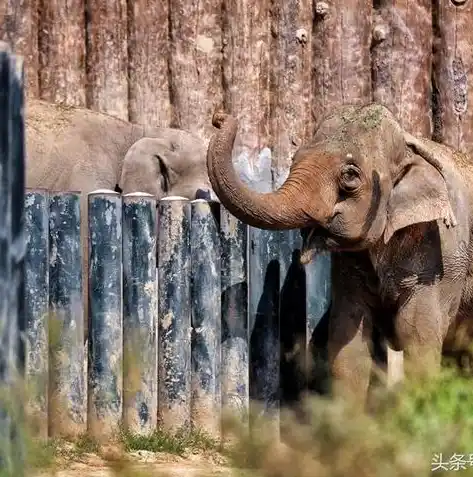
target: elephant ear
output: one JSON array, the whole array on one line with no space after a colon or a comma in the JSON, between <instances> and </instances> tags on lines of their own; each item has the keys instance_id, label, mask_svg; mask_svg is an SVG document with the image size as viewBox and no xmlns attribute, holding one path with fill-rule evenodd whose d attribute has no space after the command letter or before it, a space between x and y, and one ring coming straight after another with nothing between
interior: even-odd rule
<instances>
[{"instance_id":1,"label":"elephant ear","mask_svg":"<svg viewBox=\"0 0 473 477\"><path fill-rule=\"evenodd\" d=\"M173 173L168 164L169 156L175 154L168 150L165 142L157 138L142 138L134 143L129 149L126 154L123 162L120 180L117 186L126 193L139 191L149 193L154 195L159 199L169 191L173 177Z\"/></svg>"},{"instance_id":2,"label":"elephant ear","mask_svg":"<svg viewBox=\"0 0 473 477\"><path fill-rule=\"evenodd\" d=\"M447 219L453 215L447 184L439 171L422 157L408 150L407 154L412 158L404 166L401 176L396 182L389 197L387 207L387 221L384 233L384 242L387 243L395 232L410 225L442 219L447 223Z\"/></svg>"}]
</instances>

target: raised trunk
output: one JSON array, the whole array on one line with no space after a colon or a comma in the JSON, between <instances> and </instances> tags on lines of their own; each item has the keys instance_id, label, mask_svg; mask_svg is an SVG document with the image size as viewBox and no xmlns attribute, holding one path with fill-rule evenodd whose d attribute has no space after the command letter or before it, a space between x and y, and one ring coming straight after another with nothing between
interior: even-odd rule
<instances>
[{"instance_id":1,"label":"raised trunk","mask_svg":"<svg viewBox=\"0 0 473 477\"><path fill-rule=\"evenodd\" d=\"M210 181L215 192L226 209L244 223L262 229L294 229L306 227L315 221L302 207L300 199L301 189L305 181L303 175L292 172L286 181L277 191L270 193L258 193L246 187L236 174L232 162L232 151L238 125L235 119L223 113L215 113L211 123L220 130L210 139L207 156L207 165Z\"/></svg>"}]
</instances>

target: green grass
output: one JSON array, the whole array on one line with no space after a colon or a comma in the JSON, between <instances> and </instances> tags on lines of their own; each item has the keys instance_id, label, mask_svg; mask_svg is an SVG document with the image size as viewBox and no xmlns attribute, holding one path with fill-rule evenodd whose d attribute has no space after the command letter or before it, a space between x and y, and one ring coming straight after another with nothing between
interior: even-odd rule
<instances>
[{"instance_id":1,"label":"green grass","mask_svg":"<svg viewBox=\"0 0 473 477\"><path fill-rule=\"evenodd\" d=\"M216 450L219 444L213 439L202 431L196 430L190 432L178 431L173 434L169 432L158 429L148 436L144 436L125 431L121 431L121 440L126 451L144 450L154 452L163 452L172 454L183 455L188 450L194 450L198 451L209 450Z\"/></svg>"}]
</instances>

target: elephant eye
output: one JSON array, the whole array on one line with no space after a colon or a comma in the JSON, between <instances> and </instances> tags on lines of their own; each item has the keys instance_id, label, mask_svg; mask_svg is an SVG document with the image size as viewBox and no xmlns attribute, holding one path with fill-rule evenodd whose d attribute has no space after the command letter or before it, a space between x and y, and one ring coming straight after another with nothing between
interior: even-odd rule
<instances>
[{"instance_id":1,"label":"elephant eye","mask_svg":"<svg viewBox=\"0 0 473 477\"><path fill-rule=\"evenodd\" d=\"M167 167L162 157L158 154L155 155L159 165L160 179L160 184L164 194L168 194L170 187L170 183L169 172Z\"/></svg>"},{"instance_id":2,"label":"elephant eye","mask_svg":"<svg viewBox=\"0 0 473 477\"><path fill-rule=\"evenodd\" d=\"M342 190L346 192L352 192L358 189L361 185L361 176L360 171L358 167L352 164L349 164L342 167L340 174L339 181L339 185Z\"/></svg>"}]
</instances>

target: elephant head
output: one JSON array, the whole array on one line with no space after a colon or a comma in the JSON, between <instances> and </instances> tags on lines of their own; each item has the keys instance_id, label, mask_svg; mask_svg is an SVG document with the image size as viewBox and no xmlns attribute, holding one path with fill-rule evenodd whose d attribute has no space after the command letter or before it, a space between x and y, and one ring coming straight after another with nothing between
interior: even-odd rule
<instances>
[{"instance_id":1,"label":"elephant head","mask_svg":"<svg viewBox=\"0 0 473 477\"><path fill-rule=\"evenodd\" d=\"M131 192L145 192L154 195L158 200L166 196L181 196L189 199L204 198L210 199L214 198L205 165L206 150L204 145L198 138L191 136L187 132L175 129L161 129L158 137L145 137L135 142L126 153L121 170L121 176L117 185L117 190L125 194Z\"/></svg>"},{"instance_id":2,"label":"elephant head","mask_svg":"<svg viewBox=\"0 0 473 477\"><path fill-rule=\"evenodd\" d=\"M258 193L245 186L237 176L232 165L232 150L237 131L237 121L224 113L214 113L213 125L220 130L211 138L207 154L207 168L212 187L223 205L240 220L255 227L265 229L302 229L304 243L301 261L306 264L319 251L350 251L366 249L383 239L386 244L396 231L412 224L440 219L454 219L442 167L435 159L419 155L406 144L405 134L389 110L377 103L360 106L343 106L323 119L310 143L304 145L295 153L288 177L279 189L270 193Z\"/></svg>"}]
</instances>

